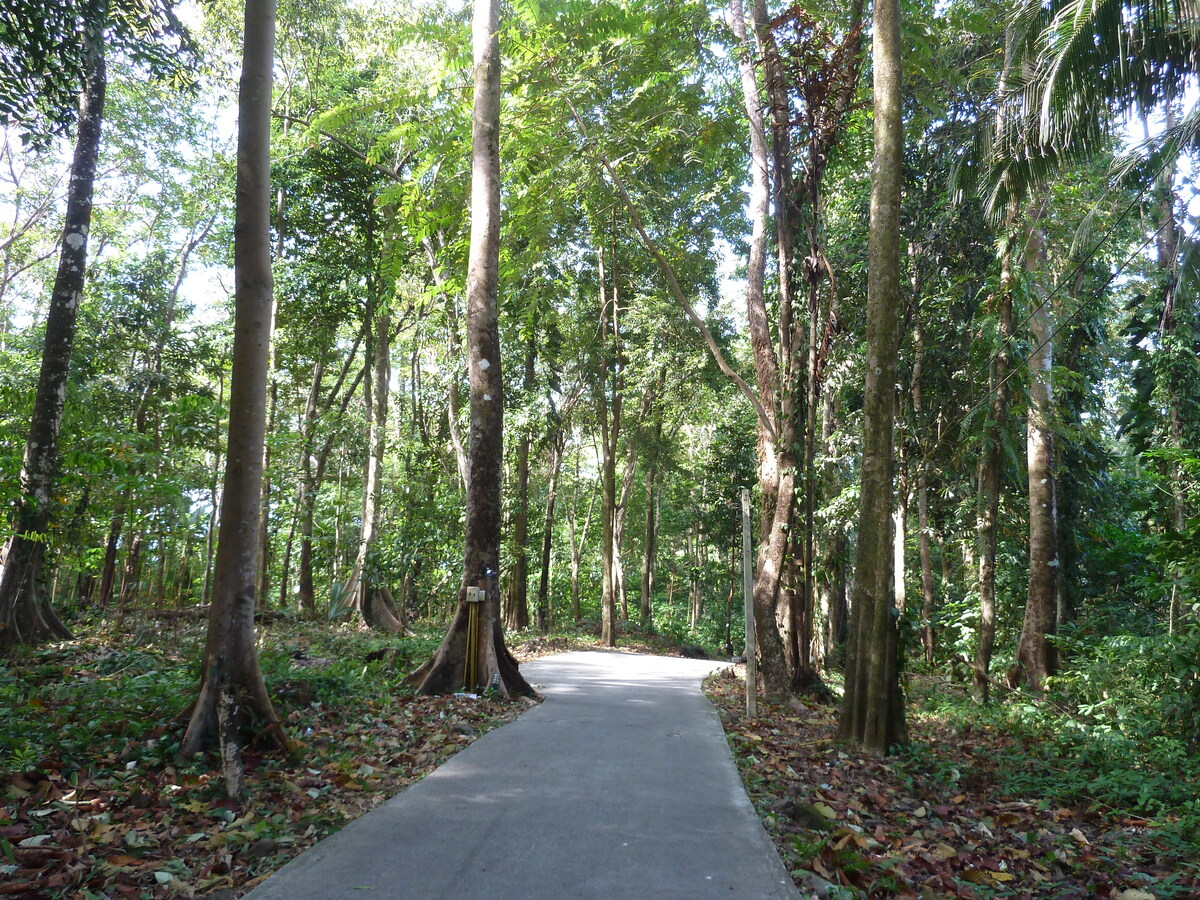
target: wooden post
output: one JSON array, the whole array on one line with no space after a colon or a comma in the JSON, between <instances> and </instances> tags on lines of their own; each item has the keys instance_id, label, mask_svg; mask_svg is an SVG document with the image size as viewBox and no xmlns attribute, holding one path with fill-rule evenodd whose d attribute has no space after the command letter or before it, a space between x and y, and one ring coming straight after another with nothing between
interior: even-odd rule
<instances>
[{"instance_id":1,"label":"wooden post","mask_svg":"<svg viewBox=\"0 0 1200 900\"><path fill-rule=\"evenodd\" d=\"M463 691L470 692L476 689L479 676L478 670L480 637L479 608L487 596L485 590L475 586L466 586L466 601L469 605L466 644L466 656L464 668Z\"/></svg>"},{"instance_id":2,"label":"wooden post","mask_svg":"<svg viewBox=\"0 0 1200 900\"><path fill-rule=\"evenodd\" d=\"M753 575L751 557L750 492L746 487L741 490L742 524L743 587L744 592L746 680L746 712L748 717L757 717L757 699L756 695L757 679L755 624L752 590Z\"/></svg>"}]
</instances>

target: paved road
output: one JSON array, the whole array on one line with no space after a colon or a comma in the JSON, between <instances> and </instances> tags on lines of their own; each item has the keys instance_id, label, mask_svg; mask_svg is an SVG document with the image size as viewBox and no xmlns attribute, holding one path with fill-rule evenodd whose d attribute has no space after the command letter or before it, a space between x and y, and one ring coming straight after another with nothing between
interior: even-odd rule
<instances>
[{"instance_id":1,"label":"paved road","mask_svg":"<svg viewBox=\"0 0 1200 900\"><path fill-rule=\"evenodd\" d=\"M742 788L715 711L700 692L700 680L715 667L708 662L610 652L573 652L526 663L521 669L546 699L514 722L485 735L417 783L300 856L247 895L255 900L328 900L341 897L428 900L585 900L737 898L748 900L800 897Z\"/></svg>"}]
</instances>

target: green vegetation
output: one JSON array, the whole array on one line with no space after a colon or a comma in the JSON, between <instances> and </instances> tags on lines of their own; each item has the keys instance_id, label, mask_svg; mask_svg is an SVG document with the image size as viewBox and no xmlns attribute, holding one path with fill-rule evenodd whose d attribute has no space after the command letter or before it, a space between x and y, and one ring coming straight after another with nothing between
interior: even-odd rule
<instances>
[{"instance_id":1,"label":"green vegetation","mask_svg":"<svg viewBox=\"0 0 1200 900\"><path fill-rule=\"evenodd\" d=\"M3 866L48 872L53 856L36 844L52 822L71 831L71 791L86 791L87 848L104 835L142 861L124 884L163 891L232 877L229 861L209 853L188 872L138 867L154 854L125 839L127 798L183 796L222 817L217 756L176 760L189 710L196 744L241 748L252 794L279 800L251 827L235 830L248 848L269 816L328 830L354 806L435 763L444 745L424 730L452 718L476 729L510 709L490 699L414 699L404 678L434 655L456 614L463 639L450 650L466 655L467 587L481 587L509 645L539 653L599 636L617 646L734 656L743 650L740 491L750 490L759 669L773 715L829 724L831 687L849 697L842 732L894 760L853 756L812 733L812 751L747 778L785 793L852 758L860 788L885 775L904 791L904 829L963 791L978 822L1069 811L1030 855L1048 866L1022 887L1043 894L1061 878L1073 891L1089 861L1073 828L1116 860L1142 835L1174 869L1140 869L1163 895L1187 895L1200 752L1200 271L1194 205L1199 40L1192 7L1178 0L908 0L900 7L899 270L870 265L878 5L515 0L499 16L501 210L496 298L468 305L473 109L470 15L433 0L280 0L273 56L265 40L243 43L238 0L188 7L186 35L165 0L66 8L50 0L18 0L0 13L0 768L10 780ZM243 56L275 73L260 101L260 410L235 409L232 365L237 88ZM903 896L914 880L841 795L803 801L853 813L842 835L782 843L834 887ZM947 891L1020 892L980 849L953 872L935 841L926 861ZM899 338L895 376L867 335L868 278ZM239 453L235 439L265 424L261 485L226 490L225 475L257 475L259 452ZM466 541L481 520L467 484L489 502L486 565ZM338 790L347 811L317 822L303 797ZM98 144L91 203L66 193ZM500 348L480 357L479 310L494 314ZM210 846L173 819L157 846ZM97 869L83 858L56 890L88 884ZM441 659L438 687L479 689ZM218 702L242 690L241 716L220 725ZM365 749L371 740L402 761L383 770ZM84 85L97 103L76 117L75 96Z\"/></svg>"}]
</instances>

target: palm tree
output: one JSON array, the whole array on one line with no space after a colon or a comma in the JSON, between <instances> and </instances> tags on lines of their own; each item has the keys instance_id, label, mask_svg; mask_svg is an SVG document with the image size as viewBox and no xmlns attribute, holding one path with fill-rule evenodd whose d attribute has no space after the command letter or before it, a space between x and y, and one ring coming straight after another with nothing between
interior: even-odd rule
<instances>
[{"instance_id":1,"label":"palm tree","mask_svg":"<svg viewBox=\"0 0 1200 900\"><path fill-rule=\"evenodd\" d=\"M1019 201L1044 176L1059 166L1109 150L1125 115L1175 107L1200 73L1200 6L1193 0L1050 0L1022 0L1012 17L1012 44L1005 63L1010 87L1002 115L1004 124L992 149L993 167L991 209L1004 210L1014 191ZM1200 145L1200 105L1194 102L1180 117L1171 116L1167 129L1127 154L1116 171L1146 185L1154 181L1182 150Z\"/></svg>"}]
</instances>

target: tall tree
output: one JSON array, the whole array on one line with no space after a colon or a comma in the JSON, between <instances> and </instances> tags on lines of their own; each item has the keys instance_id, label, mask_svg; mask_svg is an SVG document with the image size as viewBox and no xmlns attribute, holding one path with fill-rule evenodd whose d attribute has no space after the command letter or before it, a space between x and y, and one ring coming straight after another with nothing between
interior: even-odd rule
<instances>
[{"instance_id":1,"label":"tall tree","mask_svg":"<svg viewBox=\"0 0 1200 900\"><path fill-rule=\"evenodd\" d=\"M179 752L188 756L219 740L223 750L237 746L236 728L248 721L248 713L265 724L268 743L280 749L286 748L285 736L275 714L257 661L254 619L258 545L269 347L273 305L270 168L270 136L276 0L246 0L242 72L239 91L236 209L234 238L235 302L234 338L229 407L229 432L218 545L200 690Z\"/></svg>"},{"instance_id":2,"label":"tall tree","mask_svg":"<svg viewBox=\"0 0 1200 900\"><path fill-rule=\"evenodd\" d=\"M903 145L899 0L875 0L873 17L874 119L874 160L872 169L867 320L867 358L863 418L863 441L860 516L845 691L838 726L838 738L881 754L907 738L899 676L898 628L891 591L891 532L893 488L893 445L896 363L899 338L898 310L900 303L900 210Z\"/></svg>"},{"instance_id":3,"label":"tall tree","mask_svg":"<svg viewBox=\"0 0 1200 900\"><path fill-rule=\"evenodd\" d=\"M469 471L467 491L464 573L456 616L434 657L409 677L421 693L438 693L493 684L505 695L534 693L520 673L517 662L505 646L500 615L499 574L500 560L503 406L498 311L500 228L500 97L499 0L475 0L473 22L474 91L472 125L471 231L467 293L467 343L470 404ZM466 592L469 586L482 588L485 597L473 611Z\"/></svg>"},{"instance_id":4,"label":"tall tree","mask_svg":"<svg viewBox=\"0 0 1200 900\"><path fill-rule=\"evenodd\" d=\"M788 680L783 645L774 619L786 545L791 523L795 478L795 392L783 388L767 319L764 287L766 259L766 229L770 188L764 115L752 61L754 56L747 34L742 0L731 0L731 22L739 47L739 63L745 108L750 128L751 195L750 202L751 235L746 298L749 330L759 397L759 431L760 540L753 592L758 653L762 657L760 670L767 690L777 693L787 690ZM786 422L790 432L780 435L782 424Z\"/></svg>"},{"instance_id":5,"label":"tall tree","mask_svg":"<svg viewBox=\"0 0 1200 900\"><path fill-rule=\"evenodd\" d=\"M1051 421L1053 353L1050 299L1031 291L1030 303L1034 306L1029 314L1032 348L1028 361L1029 376L1029 408L1027 418L1027 460L1029 503L1029 571L1027 601L1017 652L1016 666L1008 673L1010 686L1026 680L1033 690L1043 690L1046 678L1056 670L1056 652L1049 639L1056 631L1058 604L1057 508ZM1042 207L1040 203L1030 212L1031 228L1025 255L1027 273L1041 268L1045 259L1045 234L1039 223Z\"/></svg>"},{"instance_id":6,"label":"tall tree","mask_svg":"<svg viewBox=\"0 0 1200 900\"><path fill-rule=\"evenodd\" d=\"M100 15L88 23L82 42L85 49L84 78L79 100L78 128L72 163L58 269L50 299L40 372L21 474L21 495L0 571L0 644L29 643L53 637L70 637L70 633L52 609L42 591L42 567L47 546L55 472L59 463L59 442L79 306L84 288L96 166L99 154L107 77L105 58L105 18Z\"/></svg>"}]
</instances>

